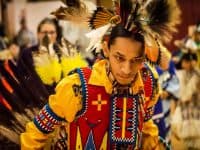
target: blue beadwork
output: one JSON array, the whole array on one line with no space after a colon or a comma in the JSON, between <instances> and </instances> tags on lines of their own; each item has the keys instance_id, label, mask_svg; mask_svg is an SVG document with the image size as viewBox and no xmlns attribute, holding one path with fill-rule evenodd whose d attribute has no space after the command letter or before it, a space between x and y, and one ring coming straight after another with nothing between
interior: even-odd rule
<instances>
[{"instance_id":1,"label":"blue beadwork","mask_svg":"<svg viewBox=\"0 0 200 150\"><path fill-rule=\"evenodd\" d=\"M81 116L86 112L88 104L87 105L88 101L88 90L85 77L84 76L83 70L79 68L76 70L79 75L81 81L82 93L82 99L83 103L82 108L77 114L76 116L79 117Z\"/></svg>"},{"instance_id":2,"label":"blue beadwork","mask_svg":"<svg viewBox=\"0 0 200 150\"><path fill-rule=\"evenodd\" d=\"M64 122L64 119L56 115L51 109L48 104L44 106L42 110L41 110L37 116L36 115L33 121L36 126L41 132L45 133L49 133L53 131L55 127L55 126L60 125L63 120Z\"/></svg>"}]
</instances>

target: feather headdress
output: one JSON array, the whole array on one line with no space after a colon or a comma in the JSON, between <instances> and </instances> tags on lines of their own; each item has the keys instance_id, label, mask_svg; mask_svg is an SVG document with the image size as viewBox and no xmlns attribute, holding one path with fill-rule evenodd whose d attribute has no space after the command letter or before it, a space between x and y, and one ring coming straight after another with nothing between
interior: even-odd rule
<instances>
[{"instance_id":1,"label":"feather headdress","mask_svg":"<svg viewBox=\"0 0 200 150\"><path fill-rule=\"evenodd\" d=\"M176 32L176 25L180 23L180 11L178 6L175 0L113 0L113 10L111 11L103 7L98 7L96 11L95 10L93 14L89 21L89 26L94 30L87 34L91 40L90 44L87 49L95 49L93 48L99 49L99 44L103 38L99 35L105 35L107 31L114 26L118 24L123 24L124 28L131 32L136 33L134 32L139 32L144 35L146 47L151 47L151 49L157 49L157 57L155 58L151 56L148 48L145 52L147 58L150 62L157 63L161 55L163 46L160 46L162 42L168 42L171 40L173 32ZM104 30L101 29L104 28Z\"/></svg>"},{"instance_id":2,"label":"feather headdress","mask_svg":"<svg viewBox=\"0 0 200 150\"><path fill-rule=\"evenodd\" d=\"M180 23L180 11L176 2L176 0L122 0L114 0L114 9L112 12L103 7L98 7L96 11L95 10L89 22L92 29L98 29L98 28L107 24L111 23L114 25L121 24L129 31L140 31L144 34L146 33L153 37L154 38L161 39L167 41L170 39L171 33L176 31L176 30L175 26Z\"/></svg>"},{"instance_id":3,"label":"feather headdress","mask_svg":"<svg viewBox=\"0 0 200 150\"><path fill-rule=\"evenodd\" d=\"M168 42L171 40L173 32L176 32L176 25L180 23L180 10L177 4L176 0L113 0L113 5L112 10L109 10L103 6L99 7L90 14L85 15L84 19L80 19L81 15L88 13L82 1L78 0L71 4L70 5L68 1L64 1L67 7L59 9L53 13L58 19L62 19L74 22L75 20L79 21L79 24L83 23L89 15L88 26L93 30L85 35L91 39L88 47L87 47L86 51L90 51L96 49L97 52L101 47L101 43L104 35L113 28L112 27L118 24L123 24L124 28L131 32L139 32L144 35L146 47L148 47L146 53L147 59L151 62L155 63L159 62L162 47L157 43ZM157 49L156 58L152 56L150 49ZM84 13L80 12L83 7L84 9ZM73 9L73 13L69 13ZM76 13L77 10L80 13Z\"/></svg>"},{"instance_id":4,"label":"feather headdress","mask_svg":"<svg viewBox=\"0 0 200 150\"><path fill-rule=\"evenodd\" d=\"M84 6L83 1L77 0L71 4L70 1L63 1L67 6L67 7L59 9L53 13L58 19L62 19L67 20L72 22L76 22L75 20L79 21L79 24L83 23L89 18L87 22L92 31L85 35L90 38L90 42L86 50L86 51L90 51L95 49L97 51L101 49L101 43L103 38L105 34L118 24L122 24L126 30L134 33L139 32L144 35L146 48L145 54L148 60L154 63L158 63L161 56L161 51L162 47L157 43L168 42L171 40L173 32L176 32L176 25L180 23L180 10L177 4L176 0L113 0L113 5L112 10L109 10L103 6L99 7L90 14L88 14L87 7L82 7ZM157 52L155 53L156 57L150 53L153 53L148 49L157 49ZM73 12L77 11L79 13L70 13L73 7ZM88 17L80 19L83 14ZM84 13L82 12L84 9Z\"/></svg>"},{"instance_id":5,"label":"feather headdress","mask_svg":"<svg viewBox=\"0 0 200 150\"><path fill-rule=\"evenodd\" d=\"M164 41L169 41L171 38L171 33L176 31L176 30L175 26L180 23L180 11L176 2L176 0L119 0L114 0L114 8L113 13L110 12L104 8L100 7L94 12L89 22L92 29L94 29L98 30L99 27L108 24L112 23L112 25L116 25L119 23L123 25L128 31L135 32L141 32L144 36L147 44L151 45L152 44L151 40L158 39ZM116 19L113 22L113 18L118 18Z\"/></svg>"},{"instance_id":6,"label":"feather headdress","mask_svg":"<svg viewBox=\"0 0 200 150\"><path fill-rule=\"evenodd\" d=\"M67 6L62 6L56 10L50 13L60 20L64 20L72 22L79 25L82 25L88 26L88 23L87 23L89 16L90 18L91 12L95 9L97 9L94 6L89 4L85 1L73 0L74 1L62 0L62 2ZM80 23L81 21L81 24Z\"/></svg>"}]
</instances>

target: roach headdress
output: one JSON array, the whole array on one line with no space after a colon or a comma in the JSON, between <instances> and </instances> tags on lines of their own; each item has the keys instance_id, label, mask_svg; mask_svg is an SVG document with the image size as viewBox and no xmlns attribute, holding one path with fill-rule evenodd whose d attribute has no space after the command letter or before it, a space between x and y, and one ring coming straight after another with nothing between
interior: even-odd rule
<instances>
[{"instance_id":1,"label":"roach headdress","mask_svg":"<svg viewBox=\"0 0 200 150\"><path fill-rule=\"evenodd\" d=\"M134 33L138 32L144 36L145 40L145 47L157 47L157 49L160 49L164 46L160 46L162 42L168 42L171 40L173 32L176 32L176 25L180 23L180 10L177 4L176 0L113 0L113 5L112 9L108 9L102 6L98 7L90 15L87 7L85 6L84 1L79 1L79 4L69 6L66 2L67 7L59 9L53 13L58 19L62 19L70 21L75 22L79 19L79 24L80 24L89 18L88 22L89 26L92 30L92 31L85 35L90 38L90 43L86 51L94 50L95 49L98 51L101 47L101 43L104 36L106 34L115 26L119 24L123 25L125 29L126 29L134 34ZM147 55L147 59L154 63L158 64L162 54L162 50L158 50L156 55L158 56L155 60L149 56L150 52L148 52L149 48L145 48L145 54ZM83 13L75 13L75 10L82 12ZM84 16L81 20L80 16ZM75 19L78 14L78 19ZM156 53L155 51L150 53Z\"/></svg>"},{"instance_id":2,"label":"roach headdress","mask_svg":"<svg viewBox=\"0 0 200 150\"><path fill-rule=\"evenodd\" d=\"M171 38L171 33L176 31L175 25L176 26L180 21L179 17L180 15L180 11L176 2L176 0L113 0L113 10L109 10L103 7L97 7L89 21L89 24L92 29L97 29L108 24L110 24L113 26L118 24L120 23L129 31L137 32L136 31L143 33L146 38L146 33L147 35L153 38L160 39L165 41L169 41Z\"/></svg>"}]
</instances>

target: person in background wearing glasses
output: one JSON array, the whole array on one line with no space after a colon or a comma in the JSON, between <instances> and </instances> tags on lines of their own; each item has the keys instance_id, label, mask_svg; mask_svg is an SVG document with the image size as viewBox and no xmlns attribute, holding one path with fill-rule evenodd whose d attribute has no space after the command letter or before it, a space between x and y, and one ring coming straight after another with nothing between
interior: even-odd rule
<instances>
[{"instance_id":1,"label":"person in background wearing glasses","mask_svg":"<svg viewBox=\"0 0 200 150\"><path fill-rule=\"evenodd\" d=\"M50 18L46 18L44 19L40 22L38 26L37 31L38 40L39 44L42 44L43 42L44 37L47 36L48 36L49 40L51 43L55 43L57 39L58 40L59 40L58 37L59 34L60 36L60 33L58 33L59 27L57 22L56 21L56 20Z\"/></svg>"},{"instance_id":2,"label":"person in background wearing glasses","mask_svg":"<svg viewBox=\"0 0 200 150\"><path fill-rule=\"evenodd\" d=\"M19 58L17 65L18 69L25 73L21 75L24 76L33 76L33 78L39 80L37 81L41 83L37 83L41 85L42 86L40 76L38 79L38 74L35 68L35 63L34 56L38 56L42 53L46 53L54 55L58 53L58 48L56 44L60 42L61 40L62 35L61 28L55 18L44 18L39 24L37 28L37 32L38 44L35 45L31 47L23 49L20 51ZM46 96L50 94L51 93L53 93L54 85L49 85L45 84L45 87L42 88ZM28 75L28 71L30 74L32 75ZM50 46L51 44L51 48Z\"/></svg>"}]
</instances>

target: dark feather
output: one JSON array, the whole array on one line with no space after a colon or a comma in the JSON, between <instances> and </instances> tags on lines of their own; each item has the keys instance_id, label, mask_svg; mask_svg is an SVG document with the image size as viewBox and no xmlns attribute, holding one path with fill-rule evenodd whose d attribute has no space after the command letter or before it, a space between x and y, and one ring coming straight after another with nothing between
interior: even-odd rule
<instances>
[{"instance_id":1,"label":"dark feather","mask_svg":"<svg viewBox=\"0 0 200 150\"><path fill-rule=\"evenodd\" d=\"M24 102L22 103L26 104L26 107L33 107L41 105L43 105L43 103L41 104L47 97L46 95L44 99L44 95L41 90L41 92L42 93L38 94L39 92L37 91L41 89L41 84L38 84L38 85L37 89L36 86L31 86L36 84L39 82L35 81L29 82L31 77L32 78L34 77L27 73L30 73L26 71L28 70L21 68L25 66L18 67L13 64L10 62L11 67L15 75L19 81L19 84L17 84L11 81L10 82L13 86L14 92L17 93L21 100L22 98ZM40 97L35 97L38 96ZM35 94L34 92L35 90ZM27 99L24 99L25 98Z\"/></svg>"},{"instance_id":2,"label":"dark feather","mask_svg":"<svg viewBox=\"0 0 200 150\"><path fill-rule=\"evenodd\" d=\"M133 6L130 0L120 0L120 14L122 21L123 22L121 22L124 27L126 25L129 14L131 14L132 6Z\"/></svg>"},{"instance_id":3,"label":"dark feather","mask_svg":"<svg viewBox=\"0 0 200 150\"><path fill-rule=\"evenodd\" d=\"M79 8L80 6L80 0L62 0L62 2L66 5L70 7L75 7Z\"/></svg>"},{"instance_id":4,"label":"dark feather","mask_svg":"<svg viewBox=\"0 0 200 150\"><path fill-rule=\"evenodd\" d=\"M149 18L150 22L149 24L153 30L163 34L163 30L167 29L166 25L164 24L168 22L169 22L169 14L170 9L168 4L168 0L158 0L156 1L152 1L149 6L148 4L147 10L149 14Z\"/></svg>"},{"instance_id":5,"label":"dark feather","mask_svg":"<svg viewBox=\"0 0 200 150\"><path fill-rule=\"evenodd\" d=\"M0 143L1 141L3 145L5 144L5 140L2 141L2 138L8 139L9 146L12 143L19 145L19 136L18 136L22 131L23 133L25 128L25 124L27 121L25 122L23 121L24 119L17 117L18 116L14 114L16 113L12 111L7 109L0 103Z\"/></svg>"},{"instance_id":6,"label":"dark feather","mask_svg":"<svg viewBox=\"0 0 200 150\"><path fill-rule=\"evenodd\" d=\"M36 110L37 110L42 107L47 100L47 96L43 96L45 95L40 91L41 87L43 84L36 79L35 79L33 74L31 74L31 71L27 69L27 67L24 63L22 66L18 67L13 64L12 61L9 61L9 66L11 70L14 74L14 76L13 76L6 70L4 64L3 66L3 62L1 62L0 69L0 93L2 97L1 97L4 101L0 101L0 132L1 136L4 136L12 142L19 144L19 139L18 137L21 132L24 132L25 128L25 124L33 119L33 116L37 114ZM12 107L6 107L5 105L5 101L11 106ZM7 85L6 87L5 83L6 81ZM16 138L11 138L14 137Z\"/></svg>"},{"instance_id":7,"label":"dark feather","mask_svg":"<svg viewBox=\"0 0 200 150\"><path fill-rule=\"evenodd\" d=\"M166 37L167 38L171 39L171 33L176 31L176 30L175 26L180 23L180 11L177 4L175 0L154 0L150 2L146 9L149 17L149 22L148 24L151 29L159 35L162 39ZM163 37L163 38L161 37L162 35ZM167 39L163 39L165 40Z\"/></svg>"},{"instance_id":8,"label":"dark feather","mask_svg":"<svg viewBox=\"0 0 200 150\"><path fill-rule=\"evenodd\" d=\"M4 104L0 103L0 112L1 116L0 114L0 120L1 120L0 124L3 124L7 126L11 126L12 124L11 120L15 120L15 119L12 115L10 111L4 106L2 105ZM4 97L0 97L0 99L2 98Z\"/></svg>"},{"instance_id":9,"label":"dark feather","mask_svg":"<svg viewBox=\"0 0 200 150\"><path fill-rule=\"evenodd\" d=\"M12 77L10 73L6 70L4 66L1 66L0 69L1 74L5 77L7 81L12 87L19 96L22 101L22 102L24 105L28 105L29 100L28 102L29 97L26 92L23 92L27 90L21 86L19 82L15 80L16 79Z\"/></svg>"},{"instance_id":10,"label":"dark feather","mask_svg":"<svg viewBox=\"0 0 200 150\"><path fill-rule=\"evenodd\" d=\"M13 89L9 90L11 88L7 88L4 83L6 82L7 84L7 82L3 76L1 76L0 83L0 88L1 92L11 106L13 108L15 108L15 110L21 113L22 113L24 109L24 105L19 97L14 93ZM10 86L9 83L8 86Z\"/></svg>"},{"instance_id":11,"label":"dark feather","mask_svg":"<svg viewBox=\"0 0 200 150\"><path fill-rule=\"evenodd\" d=\"M91 28L92 29L96 29L105 25L109 23L110 19L115 15L106 9L107 8L101 7L97 7L97 8L94 12L92 16L89 21L89 25Z\"/></svg>"},{"instance_id":12,"label":"dark feather","mask_svg":"<svg viewBox=\"0 0 200 150\"><path fill-rule=\"evenodd\" d=\"M25 56L22 57L18 63L18 65L17 66L13 64L10 61L10 64L11 68L15 71L13 71L18 79L19 79L20 83L25 87L27 93L28 91L30 99L36 106L38 106L42 107L47 101L48 97L50 93L49 93L39 77L38 76L33 67L33 64L29 63L29 60L26 59L32 59L31 58L31 56L24 54ZM30 56L27 58L26 57L26 56Z\"/></svg>"}]
</instances>

